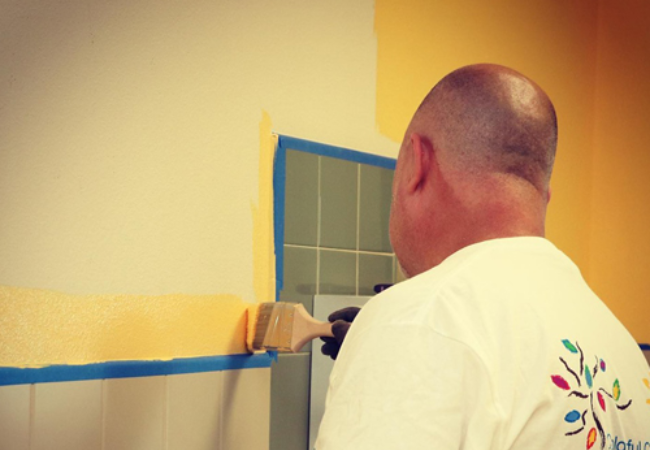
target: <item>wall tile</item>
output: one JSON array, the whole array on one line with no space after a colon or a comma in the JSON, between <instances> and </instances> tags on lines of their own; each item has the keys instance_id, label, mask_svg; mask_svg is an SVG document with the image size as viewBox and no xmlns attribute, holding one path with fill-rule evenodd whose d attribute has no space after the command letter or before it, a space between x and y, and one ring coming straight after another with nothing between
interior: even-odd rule
<instances>
[{"instance_id":1,"label":"wall tile","mask_svg":"<svg viewBox=\"0 0 650 450\"><path fill-rule=\"evenodd\" d=\"M360 174L360 180L359 249L364 250L384 252L392 252L389 235L389 221L392 191L393 170L367 165L361 165Z\"/></svg>"},{"instance_id":2,"label":"wall tile","mask_svg":"<svg viewBox=\"0 0 650 450\"><path fill-rule=\"evenodd\" d=\"M147 377L143 378L110 379L104 381L104 390L103 394L105 425L105 450L159 450L163 448L166 405L165 377Z\"/></svg>"},{"instance_id":3,"label":"wall tile","mask_svg":"<svg viewBox=\"0 0 650 450\"><path fill-rule=\"evenodd\" d=\"M321 208L320 246L335 248L356 249L357 243L357 190L358 164L349 161L326 157L321 157L321 184L320 188Z\"/></svg>"},{"instance_id":4,"label":"wall tile","mask_svg":"<svg viewBox=\"0 0 650 450\"><path fill-rule=\"evenodd\" d=\"M363 254L359 254L359 295L375 295L374 286L378 284L393 284L393 256Z\"/></svg>"},{"instance_id":5,"label":"wall tile","mask_svg":"<svg viewBox=\"0 0 650 450\"><path fill-rule=\"evenodd\" d=\"M271 369L267 368L261 369L230 370L223 373L223 381L222 424L223 428L222 449L229 450L269 450L270 390Z\"/></svg>"},{"instance_id":6,"label":"wall tile","mask_svg":"<svg viewBox=\"0 0 650 450\"><path fill-rule=\"evenodd\" d=\"M301 354L279 354L278 361L272 367L271 390L271 417L270 450L306 450L308 446L309 418L310 354L305 353Z\"/></svg>"},{"instance_id":7,"label":"wall tile","mask_svg":"<svg viewBox=\"0 0 650 450\"><path fill-rule=\"evenodd\" d=\"M4 386L0 387L0 450L29 450L30 404L30 397L31 385L18 385L16 386Z\"/></svg>"},{"instance_id":8,"label":"wall tile","mask_svg":"<svg viewBox=\"0 0 650 450\"><path fill-rule=\"evenodd\" d=\"M355 295L356 291L356 254L354 253L325 250L320 250L320 261L319 294L349 295Z\"/></svg>"},{"instance_id":9,"label":"wall tile","mask_svg":"<svg viewBox=\"0 0 650 450\"><path fill-rule=\"evenodd\" d=\"M223 383L223 372L207 372L201 373L171 376L167 377L168 418L167 435L168 446L166 450L221 450L221 407Z\"/></svg>"},{"instance_id":10,"label":"wall tile","mask_svg":"<svg viewBox=\"0 0 650 450\"><path fill-rule=\"evenodd\" d=\"M318 204L318 155L288 149L286 163L285 212L285 243L297 244L313 246L317 246Z\"/></svg>"},{"instance_id":11,"label":"wall tile","mask_svg":"<svg viewBox=\"0 0 650 450\"><path fill-rule=\"evenodd\" d=\"M283 288L281 292L281 301L296 302L302 303L310 314L312 310L312 299L316 292L317 266L317 252L315 249L290 247L284 246L284 259Z\"/></svg>"},{"instance_id":12,"label":"wall tile","mask_svg":"<svg viewBox=\"0 0 650 450\"><path fill-rule=\"evenodd\" d=\"M317 265L317 249L289 247L285 246L284 251L284 284L283 289L280 293L280 300L293 303L301 303L310 314L312 314L313 306L313 297L316 293ZM311 342L308 342L300 351L311 351Z\"/></svg>"},{"instance_id":13,"label":"wall tile","mask_svg":"<svg viewBox=\"0 0 650 450\"><path fill-rule=\"evenodd\" d=\"M34 427L32 431L32 445L30 450L48 450L52 449L83 450L101 449L102 435L102 380L97 380L84 381L35 384L35 396Z\"/></svg>"}]
</instances>

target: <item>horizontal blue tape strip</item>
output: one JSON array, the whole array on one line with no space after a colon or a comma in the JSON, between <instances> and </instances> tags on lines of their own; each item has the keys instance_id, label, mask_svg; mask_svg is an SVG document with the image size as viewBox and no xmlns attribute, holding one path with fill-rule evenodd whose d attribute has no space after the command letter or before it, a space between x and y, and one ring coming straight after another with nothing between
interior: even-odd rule
<instances>
[{"instance_id":1,"label":"horizontal blue tape strip","mask_svg":"<svg viewBox=\"0 0 650 450\"><path fill-rule=\"evenodd\" d=\"M394 170L396 165L396 160L391 158L361 152L345 148L328 145L315 142L292 137L279 135L279 148L298 150L319 155L339 158L363 164L366 164Z\"/></svg>"},{"instance_id":2,"label":"horizontal blue tape strip","mask_svg":"<svg viewBox=\"0 0 650 450\"><path fill-rule=\"evenodd\" d=\"M645 351L650 351L650 344L639 344L640 348Z\"/></svg>"},{"instance_id":3,"label":"horizontal blue tape strip","mask_svg":"<svg viewBox=\"0 0 650 450\"><path fill-rule=\"evenodd\" d=\"M267 353L254 355L243 354L176 359L165 361L115 361L83 365L56 365L39 368L26 368L0 367L0 386L9 385L101 379L156 376L243 369L262 368L270 367L273 360L273 355Z\"/></svg>"}]
</instances>

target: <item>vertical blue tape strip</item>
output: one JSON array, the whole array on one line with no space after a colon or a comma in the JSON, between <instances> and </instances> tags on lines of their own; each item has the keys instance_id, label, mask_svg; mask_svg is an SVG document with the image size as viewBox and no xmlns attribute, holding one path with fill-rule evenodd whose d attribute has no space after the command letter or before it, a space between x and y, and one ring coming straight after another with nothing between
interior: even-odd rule
<instances>
[{"instance_id":1,"label":"vertical blue tape strip","mask_svg":"<svg viewBox=\"0 0 650 450\"><path fill-rule=\"evenodd\" d=\"M276 262L276 301L280 300L280 293L283 287L284 247L285 200L286 170L286 150L281 143L281 139L278 139L278 143L274 160L273 186L274 208L273 218L274 222L274 238Z\"/></svg>"}]
</instances>

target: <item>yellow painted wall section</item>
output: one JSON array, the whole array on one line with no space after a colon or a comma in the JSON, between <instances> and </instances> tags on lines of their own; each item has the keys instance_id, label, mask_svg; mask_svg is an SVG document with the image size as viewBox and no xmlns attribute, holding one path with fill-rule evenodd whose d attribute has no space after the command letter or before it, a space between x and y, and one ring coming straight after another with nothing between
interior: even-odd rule
<instances>
[{"instance_id":1,"label":"yellow painted wall section","mask_svg":"<svg viewBox=\"0 0 650 450\"><path fill-rule=\"evenodd\" d=\"M629 329L637 341L650 343L650 278L648 272L650 265L650 153L648 146L650 139L650 3L643 0L627 0L623 2L605 0L600 2L599 47L594 158L594 192L592 204L591 265L591 281L594 288Z\"/></svg>"},{"instance_id":2,"label":"yellow painted wall section","mask_svg":"<svg viewBox=\"0 0 650 450\"><path fill-rule=\"evenodd\" d=\"M72 295L51 291L1 286L0 291L0 328L2 332L2 344L0 348L0 366L19 367L38 367L53 364L84 364L97 362L127 360L165 360L177 358L245 353L246 311L247 304L235 296L221 295L175 295L153 296L121 295Z\"/></svg>"},{"instance_id":3,"label":"yellow painted wall section","mask_svg":"<svg viewBox=\"0 0 650 450\"><path fill-rule=\"evenodd\" d=\"M439 79L452 70L468 64L486 62L501 64L512 67L531 77L547 91L556 106L560 124L559 148L552 183L554 192L547 223L547 236L574 259L584 272L588 272L589 260L588 236L589 210L588 206L591 193L591 152L593 124L593 96L595 81L596 31L596 9L591 0L564 2L543 0L487 2L479 0L446 1L442 0L415 0L404 2L377 0L375 26L378 43L377 98L377 120L380 131L400 143L409 120L421 100Z\"/></svg>"}]
</instances>

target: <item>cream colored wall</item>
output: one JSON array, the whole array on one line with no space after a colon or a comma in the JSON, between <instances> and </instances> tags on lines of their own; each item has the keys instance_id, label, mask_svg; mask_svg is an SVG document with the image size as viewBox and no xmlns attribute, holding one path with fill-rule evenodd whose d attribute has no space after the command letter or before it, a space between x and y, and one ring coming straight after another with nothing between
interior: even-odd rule
<instances>
[{"instance_id":1,"label":"cream colored wall","mask_svg":"<svg viewBox=\"0 0 650 450\"><path fill-rule=\"evenodd\" d=\"M26 5L7 1L2 3L1 96L0 206L3 212L0 246L7 257L0 258L0 284L80 295L76 316L85 317L86 295L142 294L154 307L158 296L166 294L233 296L246 303L273 299L271 192L271 130L381 154L395 154L395 144L378 133L374 125L376 44L373 34L373 6L371 1L314 3L278 2L197 1L192 3L141 1L118 2L78 1ZM212 314L222 313L224 324L241 320L243 307L230 317L220 308L226 297L214 298ZM20 317L27 309L16 310L16 301L3 299L6 316ZM32 341L40 339L36 326L13 330L16 341L20 332L34 333ZM151 353L151 358L179 356L172 351ZM98 313L102 317L122 308L119 304ZM111 327L99 333L110 343ZM137 335L138 320L130 322ZM190 347L186 353L202 353Z\"/></svg>"},{"instance_id":2,"label":"cream colored wall","mask_svg":"<svg viewBox=\"0 0 650 450\"><path fill-rule=\"evenodd\" d=\"M594 288L628 327L638 342L650 343L650 285L648 278L650 247L649 225L650 221L650 153L648 147L650 140L650 20L650 3L642 0L629 0L618 2L602 0L598 32L599 42L596 100L595 142L593 154L594 190L591 205L591 264L590 279Z\"/></svg>"}]
</instances>

